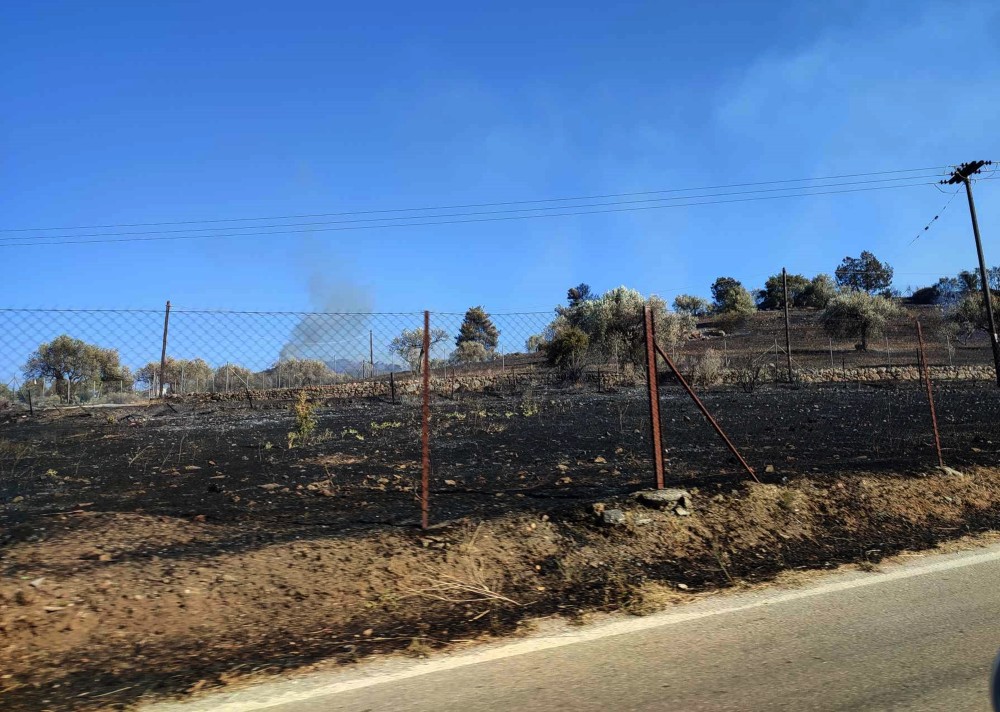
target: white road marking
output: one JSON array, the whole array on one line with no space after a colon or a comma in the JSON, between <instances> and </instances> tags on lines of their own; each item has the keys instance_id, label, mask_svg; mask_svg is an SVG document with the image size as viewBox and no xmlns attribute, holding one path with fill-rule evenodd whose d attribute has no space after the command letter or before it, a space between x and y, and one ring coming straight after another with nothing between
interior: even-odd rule
<instances>
[{"instance_id":1,"label":"white road marking","mask_svg":"<svg viewBox=\"0 0 1000 712\"><path fill-rule=\"evenodd\" d=\"M478 664L682 623L714 616L722 615L901 580L1000 560L1000 546L995 545L977 553L953 554L926 564L907 564L883 573L861 575L849 574L847 580L832 581L802 589L737 595L739 599L753 599L742 603L709 607L705 610L669 611L640 618L623 619L569 631L563 634L531 638L465 653L449 655L410 665L401 670L372 674L346 679L343 671L323 673L313 677L261 684L231 693L210 693L194 700L157 703L142 707L145 712L250 712L342 693ZM725 598L700 603L725 603ZM319 677L337 680L324 682ZM698 606L694 603L684 607Z\"/></svg>"}]
</instances>

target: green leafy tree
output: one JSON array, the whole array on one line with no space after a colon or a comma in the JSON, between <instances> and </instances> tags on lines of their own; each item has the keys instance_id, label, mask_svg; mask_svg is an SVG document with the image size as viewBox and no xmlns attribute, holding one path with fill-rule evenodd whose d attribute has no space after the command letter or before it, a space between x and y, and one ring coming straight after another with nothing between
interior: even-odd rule
<instances>
[{"instance_id":1,"label":"green leafy tree","mask_svg":"<svg viewBox=\"0 0 1000 712\"><path fill-rule=\"evenodd\" d=\"M567 292L567 299L569 307L571 308L577 305L581 302L592 300L596 298L588 284L581 283L575 287L570 288Z\"/></svg>"},{"instance_id":2,"label":"green leafy tree","mask_svg":"<svg viewBox=\"0 0 1000 712\"><path fill-rule=\"evenodd\" d=\"M253 372L249 369L235 364L227 363L217 368L214 373L214 386L216 390L241 391L245 388L254 387Z\"/></svg>"},{"instance_id":3,"label":"green leafy tree","mask_svg":"<svg viewBox=\"0 0 1000 712\"><path fill-rule=\"evenodd\" d=\"M838 290L835 282L833 278L826 274L819 274L812 278L809 283L800 296L800 306L808 308L815 308L820 309L825 308L830 301L837 295Z\"/></svg>"},{"instance_id":4,"label":"green leafy tree","mask_svg":"<svg viewBox=\"0 0 1000 712\"><path fill-rule=\"evenodd\" d=\"M722 312L726 310L726 305L732 299L731 294L734 290L743 289L742 283L731 277L719 277L712 283L711 290L714 310Z\"/></svg>"},{"instance_id":5,"label":"green leafy tree","mask_svg":"<svg viewBox=\"0 0 1000 712\"><path fill-rule=\"evenodd\" d=\"M893 269L888 263L884 263L877 259L873 253L863 250L858 258L847 256L835 270L835 276L837 283L841 288L856 291L861 291L871 294L887 292L891 287L893 275Z\"/></svg>"},{"instance_id":6,"label":"green leafy tree","mask_svg":"<svg viewBox=\"0 0 1000 712\"><path fill-rule=\"evenodd\" d=\"M870 340L884 333L887 324L891 319L900 317L905 312L892 300L882 295L872 295L864 291L851 291L840 294L829 302L821 317L821 323L828 334L840 338L860 338L860 348L866 351Z\"/></svg>"},{"instance_id":7,"label":"green leafy tree","mask_svg":"<svg viewBox=\"0 0 1000 712\"><path fill-rule=\"evenodd\" d=\"M456 339L456 346L460 348L466 343L477 343L482 345L487 354L492 354L497 348L499 337L499 332L493 323L488 313L480 305L467 310Z\"/></svg>"},{"instance_id":8,"label":"green leafy tree","mask_svg":"<svg viewBox=\"0 0 1000 712\"><path fill-rule=\"evenodd\" d=\"M423 344L424 332L423 328L405 330L391 341L389 347L390 352L396 354L407 363L414 372L420 372L423 355ZM448 339L448 334L444 330L432 328L429 335L431 348Z\"/></svg>"},{"instance_id":9,"label":"green leafy tree","mask_svg":"<svg viewBox=\"0 0 1000 712\"><path fill-rule=\"evenodd\" d=\"M542 351L550 339L544 334L536 334L528 337L526 341L525 348L528 353L537 353Z\"/></svg>"},{"instance_id":10,"label":"green leafy tree","mask_svg":"<svg viewBox=\"0 0 1000 712\"><path fill-rule=\"evenodd\" d=\"M973 291L966 294L947 310L947 318L954 326L960 339L965 341L977 331L989 331L988 318L982 293ZM997 294L992 293L994 308L1000 303Z\"/></svg>"},{"instance_id":11,"label":"green leafy tree","mask_svg":"<svg viewBox=\"0 0 1000 712\"><path fill-rule=\"evenodd\" d=\"M323 360L316 359L284 358L261 373L266 378L262 381L258 376L255 380L271 386L278 386L279 382L284 386L302 386L321 385L335 383L345 380L344 376L333 371Z\"/></svg>"},{"instance_id":12,"label":"green leafy tree","mask_svg":"<svg viewBox=\"0 0 1000 712\"><path fill-rule=\"evenodd\" d=\"M766 280L764 288L757 293L757 308L764 310L782 309L784 305L784 293L783 276L779 274L774 274ZM811 284L810 280L801 274L787 274L789 307L805 307L805 295Z\"/></svg>"},{"instance_id":13,"label":"green leafy tree","mask_svg":"<svg viewBox=\"0 0 1000 712\"><path fill-rule=\"evenodd\" d=\"M673 302L673 308L675 312L697 318L708 315L711 309L711 304L703 298L692 295L683 294L676 297Z\"/></svg>"},{"instance_id":14,"label":"green leafy tree","mask_svg":"<svg viewBox=\"0 0 1000 712\"><path fill-rule=\"evenodd\" d=\"M581 329L574 326L567 325L557 330L552 339L545 344L545 354L549 364L555 367L565 374L579 375L583 371L590 342L589 336Z\"/></svg>"},{"instance_id":15,"label":"green leafy tree","mask_svg":"<svg viewBox=\"0 0 1000 712\"><path fill-rule=\"evenodd\" d=\"M580 302L572 307L561 307L557 309L558 318L550 325L548 332L554 336L570 325L587 334L590 351L604 358L636 364L642 364L644 349L644 308L648 304L652 310L657 336L661 344L672 344L684 338L694 330L695 322L692 317L668 311L665 301L655 295L645 298L636 290L622 286L610 290L598 298Z\"/></svg>"},{"instance_id":16,"label":"green leafy tree","mask_svg":"<svg viewBox=\"0 0 1000 712\"><path fill-rule=\"evenodd\" d=\"M754 298L740 282L730 277L720 277L711 286L714 302L714 311L722 317L722 323L735 324L744 321L756 312L757 308Z\"/></svg>"},{"instance_id":17,"label":"green leafy tree","mask_svg":"<svg viewBox=\"0 0 1000 712\"><path fill-rule=\"evenodd\" d=\"M175 359L168 356L165 363L166 367L161 375L161 362L149 362L136 372L136 381L149 387L162 381L169 392L174 393L190 392L196 389L205 389L207 385L212 379L214 372L211 366L202 359Z\"/></svg>"},{"instance_id":18,"label":"green leafy tree","mask_svg":"<svg viewBox=\"0 0 1000 712\"><path fill-rule=\"evenodd\" d=\"M131 385L133 377L127 368L121 364L117 350L93 345L63 334L49 342L41 344L24 365L23 372L27 379L39 378L52 381L56 394L63 398L71 398L78 385L89 383L126 381Z\"/></svg>"},{"instance_id":19,"label":"green leafy tree","mask_svg":"<svg viewBox=\"0 0 1000 712\"><path fill-rule=\"evenodd\" d=\"M487 350L483 344L477 341L463 341L452 354L449 360L453 363L478 363L487 361L492 358L493 353Z\"/></svg>"}]
</instances>

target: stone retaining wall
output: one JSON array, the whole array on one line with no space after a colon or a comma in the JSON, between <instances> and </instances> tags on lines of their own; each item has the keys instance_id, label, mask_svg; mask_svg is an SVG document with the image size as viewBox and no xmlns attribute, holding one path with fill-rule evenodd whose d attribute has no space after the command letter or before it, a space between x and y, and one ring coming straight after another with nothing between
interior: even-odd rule
<instances>
[{"instance_id":1,"label":"stone retaining wall","mask_svg":"<svg viewBox=\"0 0 1000 712\"><path fill-rule=\"evenodd\" d=\"M466 392L515 391L539 385L554 385L559 382L555 373L546 369L512 374L499 372L459 375L443 377L435 375L430 378L432 393L448 395ZM372 381L358 381L329 385L250 391L251 398L258 401L290 400L299 390L305 390L311 399L359 399L373 397L390 398L390 380L382 378ZM874 382L915 381L920 379L920 371L914 366L831 369L800 369L795 372L797 383ZM989 381L994 378L993 367L984 366L931 367L932 381L969 380ZM628 372L601 371L585 373L585 382L592 387L607 388L637 386L643 382L642 374ZM396 398L420 395L421 379L410 373L394 379ZM184 399L202 401L242 401L247 399L246 391L224 393L185 394ZM722 383L733 384L737 381L735 372L731 370L722 373ZM774 382L774 367L766 369L761 382ZM783 380L785 372L782 368L778 373L779 380Z\"/></svg>"}]
</instances>

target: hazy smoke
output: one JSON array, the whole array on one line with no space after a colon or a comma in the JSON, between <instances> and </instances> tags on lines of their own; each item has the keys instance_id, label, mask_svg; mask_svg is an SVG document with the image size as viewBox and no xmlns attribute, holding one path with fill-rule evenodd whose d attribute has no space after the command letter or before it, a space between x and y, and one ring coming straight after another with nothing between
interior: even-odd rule
<instances>
[{"instance_id":1,"label":"hazy smoke","mask_svg":"<svg viewBox=\"0 0 1000 712\"><path fill-rule=\"evenodd\" d=\"M371 290L346 280L332 278L324 274L314 272L309 278L309 289L311 309L315 313L304 316L292 330L279 356L282 360L293 358L322 360L336 370L342 370L345 363L367 361L369 350L369 332L374 299Z\"/></svg>"}]
</instances>

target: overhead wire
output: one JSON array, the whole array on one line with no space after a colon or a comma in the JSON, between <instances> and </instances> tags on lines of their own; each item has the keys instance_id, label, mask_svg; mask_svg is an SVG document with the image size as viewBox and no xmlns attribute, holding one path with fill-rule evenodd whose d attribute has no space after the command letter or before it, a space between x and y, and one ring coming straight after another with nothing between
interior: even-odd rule
<instances>
[{"instance_id":1,"label":"overhead wire","mask_svg":"<svg viewBox=\"0 0 1000 712\"><path fill-rule=\"evenodd\" d=\"M655 198L564 206L555 206L427 215L409 215L401 217L371 218L357 218L345 220L277 224L258 226L233 226L226 229L237 230L306 227L313 229L327 225L367 223L388 223L412 219L429 220L447 218L532 212L656 203L667 201L689 200L769 193L797 194L788 191L816 190L822 188L847 187L897 181L909 181L936 177L931 175L858 181L853 181L795 188L775 188L705 194L666 198ZM21 240L50 240L121 236L208 233L219 231L218 227L164 230L133 231L63 235L9 236L0 238L0 243Z\"/></svg>"},{"instance_id":2,"label":"overhead wire","mask_svg":"<svg viewBox=\"0 0 1000 712\"><path fill-rule=\"evenodd\" d=\"M960 187L955 189L945 204L924 227L910 242L908 246L912 245L921 237L923 233L927 232L935 222L939 220L940 216L945 212L958 193L962 188Z\"/></svg>"},{"instance_id":3,"label":"overhead wire","mask_svg":"<svg viewBox=\"0 0 1000 712\"><path fill-rule=\"evenodd\" d=\"M382 221L376 225L349 225L337 227L316 227L294 230L268 230L255 232L189 235L181 235L157 233L151 237L131 236L94 239L78 239L98 236L62 236L50 242L42 242L25 237L19 238L1 238L9 241L0 243L0 247L136 242L284 235L308 233L349 231L405 227L419 227L534 219L550 217L561 217L645 211L705 205L727 204L802 197L864 192L931 185L925 181L895 185L884 185L821 191L805 192L715 200L701 200L661 205L604 208L595 210L581 210L525 215L512 215L442 220L433 220L431 216L424 216L423 221L386 223ZM421 216L411 216L416 220L421 220ZM799 190L811 190L811 187L804 187ZM23 240L17 243L9 240ZM592 206L572 206L577 207L596 207Z\"/></svg>"},{"instance_id":4,"label":"overhead wire","mask_svg":"<svg viewBox=\"0 0 1000 712\"><path fill-rule=\"evenodd\" d=\"M567 202L673 193L799 183L909 173L945 170L954 166L936 166L817 177L748 182L686 188L665 189L580 196L464 204L366 210L272 216L264 216L136 223L113 223L101 225L66 226L25 228L0 228L0 232L37 232L61 230L82 230L127 227L148 227L214 223L296 219L378 214L403 213L490 207L499 207L557 202Z\"/></svg>"},{"instance_id":5,"label":"overhead wire","mask_svg":"<svg viewBox=\"0 0 1000 712\"><path fill-rule=\"evenodd\" d=\"M316 226L364 223L379 223L412 219L427 220L458 217L468 217L566 209L609 207L669 201L687 200L767 193L775 193L799 190L854 186L895 181L908 181L936 177L933 175L926 175L858 181L853 181L796 188L776 188L717 193L710 193L669 198L652 198L602 203L593 203L569 206L553 206L533 208L523 208L444 214L379 218L359 218L344 220L277 224L257 226L233 226L226 229L235 230L305 227L315 228ZM49 240L120 236L204 233L219 231L218 226L207 228L188 228L168 230L133 231L60 235L12 236L0 237L0 242L23 240Z\"/></svg>"}]
</instances>

